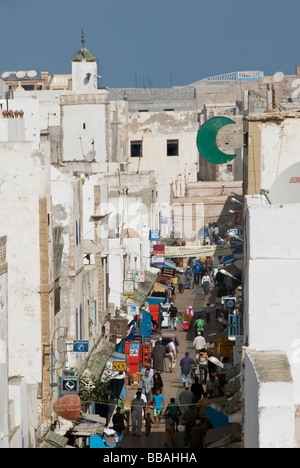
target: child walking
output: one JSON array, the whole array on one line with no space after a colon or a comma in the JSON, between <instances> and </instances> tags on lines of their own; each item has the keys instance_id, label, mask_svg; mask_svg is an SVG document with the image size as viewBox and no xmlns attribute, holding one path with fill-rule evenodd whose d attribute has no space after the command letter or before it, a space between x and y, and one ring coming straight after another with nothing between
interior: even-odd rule
<instances>
[{"instance_id":1,"label":"child walking","mask_svg":"<svg viewBox=\"0 0 300 468\"><path fill-rule=\"evenodd\" d=\"M151 428L154 423L151 417L151 414L148 412L145 419L145 435L148 436L149 436L151 432Z\"/></svg>"},{"instance_id":2,"label":"child walking","mask_svg":"<svg viewBox=\"0 0 300 468\"><path fill-rule=\"evenodd\" d=\"M167 413L165 417L166 418L165 423L165 430L164 447L166 447L168 446L167 442L168 443L169 436L170 436L174 447L175 446L177 445L174 436L174 431L173 433L174 423L172 414L168 413Z\"/></svg>"}]
</instances>

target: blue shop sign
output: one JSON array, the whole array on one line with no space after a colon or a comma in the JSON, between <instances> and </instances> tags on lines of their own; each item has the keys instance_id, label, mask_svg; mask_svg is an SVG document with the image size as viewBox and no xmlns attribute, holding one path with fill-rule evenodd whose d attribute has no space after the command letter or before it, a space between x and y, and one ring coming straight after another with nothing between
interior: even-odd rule
<instances>
[{"instance_id":1,"label":"blue shop sign","mask_svg":"<svg viewBox=\"0 0 300 468\"><path fill-rule=\"evenodd\" d=\"M153 241L161 239L160 238L160 231L154 230L150 230L149 233L149 240L153 240Z\"/></svg>"},{"instance_id":2,"label":"blue shop sign","mask_svg":"<svg viewBox=\"0 0 300 468\"><path fill-rule=\"evenodd\" d=\"M74 340L73 343L73 352L78 353L87 353L89 349L89 341L87 340Z\"/></svg>"}]
</instances>

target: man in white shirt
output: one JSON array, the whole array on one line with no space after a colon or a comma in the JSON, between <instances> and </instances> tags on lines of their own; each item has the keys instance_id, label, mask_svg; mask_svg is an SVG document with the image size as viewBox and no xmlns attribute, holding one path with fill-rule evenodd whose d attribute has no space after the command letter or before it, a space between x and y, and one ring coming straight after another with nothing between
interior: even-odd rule
<instances>
[{"instance_id":1,"label":"man in white shirt","mask_svg":"<svg viewBox=\"0 0 300 468\"><path fill-rule=\"evenodd\" d=\"M211 279L207 272L206 272L202 278L202 285L204 290L204 294L207 295L209 294Z\"/></svg>"},{"instance_id":2,"label":"man in white shirt","mask_svg":"<svg viewBox=\"0 0 300 468\"><path fill-rule=\"evenodd\" d=\"M169 359L169 371L170 373L174 373L175 372L174 369L176 365L176 353L175 338L172 338L168 344L166 348L167 355Z\"/></svg>"},{"instance_id":3,"label":"man in white shirt","mask_svg":"<svg viewBox=\"0 0 300 468\"><path fill-rule=\"evenodd\" d=\"M201 349L207 349L207 347L205 339L201 334L202 333L198 332L196 337L193 342L193 344L196 354L196 362L197 362L199 355Z\"/></svg>"},{"instance_id":4,"label":"man in white shirt","mask_svg":"<svg viewBox=\"0 0 300 468\"><path fill-rule=\"evenodd\" d=\"M145 403L143 399L141 397L141 392L137 391L136 398L132 399L131 403L131 407L132 429L132 436L135 436L140 437L141 435L142 422L144 418L145 408Z\"/></svg>"}]
</instances>

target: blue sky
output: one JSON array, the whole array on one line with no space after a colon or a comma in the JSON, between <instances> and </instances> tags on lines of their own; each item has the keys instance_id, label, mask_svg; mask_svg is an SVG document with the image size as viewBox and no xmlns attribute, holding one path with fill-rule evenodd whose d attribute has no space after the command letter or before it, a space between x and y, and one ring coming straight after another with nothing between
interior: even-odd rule
<instances>
[{"instance_id":1,"label":"blue sky","mask_svg":"<svg viewBox=\"0 0 300 468\"><path fill-rule=\"evenodd\" d=\"M174 85L185 85L209 76L241 70L262 70L267 75L272 75L280 69L286 74L295 74L295 63L300 63L300 47L299 34L300 0L165 0L0 0L0 74L6 71L30 70L47 71L51 74L58 73L71 73L71 59L81 47L81 29L85 32L86 46L99 60L98 73L103 76L99 84L111 87L150 87L169 87L170 81Z\"/></svg>"}]
</instances>

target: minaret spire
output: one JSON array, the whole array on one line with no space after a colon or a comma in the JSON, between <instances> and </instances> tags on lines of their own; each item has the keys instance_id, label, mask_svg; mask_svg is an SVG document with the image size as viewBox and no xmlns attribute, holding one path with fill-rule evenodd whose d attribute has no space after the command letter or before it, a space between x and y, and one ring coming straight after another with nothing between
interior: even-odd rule
<instances>
[{"instance_id":1,"label":"minaret spire","mask_svg":"<svg viewBox=\"0 0 300 468\"><path fill-rule=\"evenodd\" d=\"M82 48L82 52L84 58L85 56L85 38L84 33L82 28L81 33L81 41L83 46Z\"/></svg>"}]
</instances>

